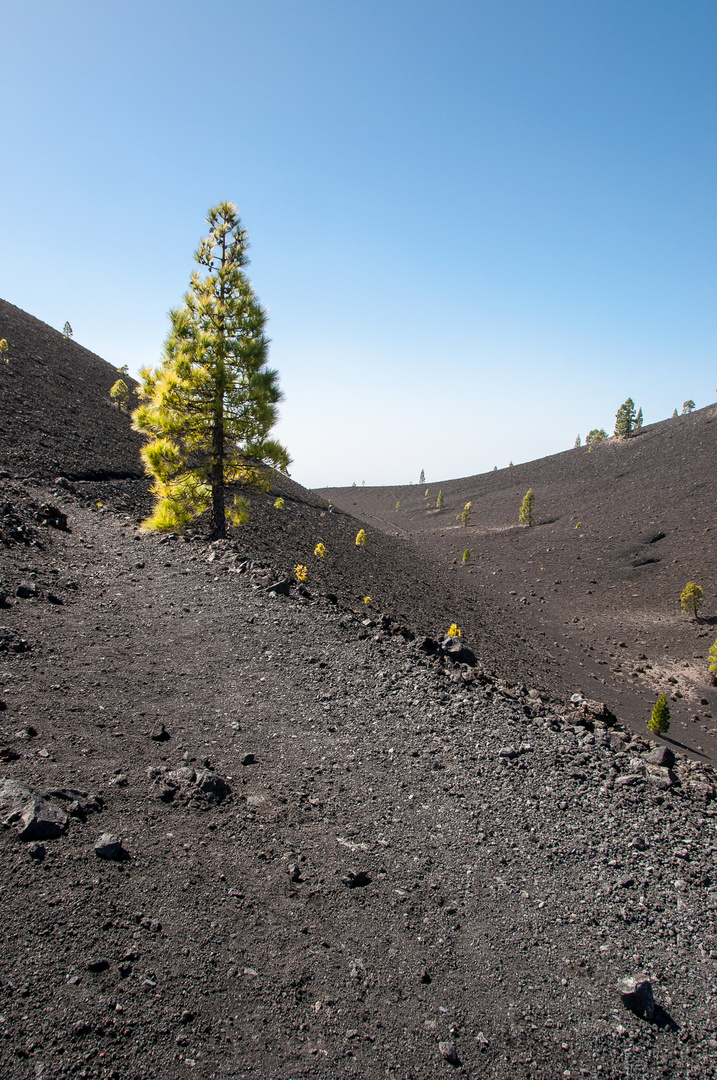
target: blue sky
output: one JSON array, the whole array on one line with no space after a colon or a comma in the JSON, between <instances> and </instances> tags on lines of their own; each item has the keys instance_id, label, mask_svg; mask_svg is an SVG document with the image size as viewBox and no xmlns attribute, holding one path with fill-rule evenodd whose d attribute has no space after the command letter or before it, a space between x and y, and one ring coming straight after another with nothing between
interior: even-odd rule
<instances>
[{"instance_id":1,"label":"blue sky","mask_svg":"<svg viewBox=\"0 0 717 1080\"><path fill-rule=\"evenodd\" d=\"M415 482L422 467L430 481L480 472L566 449L596 425L612 430L616 408L631 394L649 422L665 418L688 397L701 406L715 401L717 336L715 255L717 7L708 0L366 0L229 2L36 0L4 7L2 90L3 163L0 172L0 295L58 328L69 318L77 341L134 372L159 360L170 308L182 300L208 206L227 198L237 204L252 241L250 275L270 315L271 357L285 393L278 433L294 456L292 475L307 486Z\"/></svg>"}]
</instances>

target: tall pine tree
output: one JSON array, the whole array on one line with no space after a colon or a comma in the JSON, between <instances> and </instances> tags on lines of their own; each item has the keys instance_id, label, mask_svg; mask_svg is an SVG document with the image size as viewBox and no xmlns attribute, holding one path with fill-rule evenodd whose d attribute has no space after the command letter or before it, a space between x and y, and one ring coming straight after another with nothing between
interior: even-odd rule
<instances>
[{"instance_id":1,"label":"tall pine tree","mask_svg":"<svg viewBox=\"0 0 717 1080\"><path fill-rule=\"evenodd\" d=\"M155 511L145 525L165 531L180 528L211 507L212 536L217 539L226 535L226 516L238 523L242 517L241 499L227 512L225 505L225 484L237 482L256 483L264 477L266 465L285 471L291 460L284 446L267 436L277 420L277 404L281 399L277 373L267 367L268 340L264 333L267 317L243 269L247 263L248 238L234 205L226 201L208 210L209 234L201 240L194 259L203 270L194 271L181 306L170 312L171 327L159 368L141 370L140 406L133 416L134 427L151 438L141 452L146 470L154 477Z\"/></svg>"}]
</instances>

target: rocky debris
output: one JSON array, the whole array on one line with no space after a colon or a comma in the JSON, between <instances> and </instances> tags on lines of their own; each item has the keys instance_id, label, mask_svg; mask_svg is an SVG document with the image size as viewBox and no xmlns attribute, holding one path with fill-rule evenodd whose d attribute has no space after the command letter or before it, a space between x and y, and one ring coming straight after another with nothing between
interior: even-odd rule
<instances>
[{"instance_id":1,"label":"rocky debris","mask_svg":"<svg viewBox=\"0 0 717 1080\"><path fill-rule=\"evenodd\" d=\"M110 963L106 958L100 957L96 957L88 960L86 964L86 968L89 972L96 973L100 973L110 969Z\"/></svg>"},{"instance_id":2,"label":"rocky debris","mask_svg":"<svg viewBox=\"0 0 717 1080\"><path fill-rule=\"evenodd\" d=\"M44 859L46 852L44 844L37 842L33 842L28 845L28 850L29 857L39 862Z\"/></svg>"},{"instance_id":3,"label":"rocky debris","mask_svg":"<svg viewBox=\"0 0 717 1080\"><path fill-rule=\"evenodd\" d=\"M620 995L623 1003L634 1014L650 1022L654 1019L656 1006L650 981L640 977L630 977L621 981L619 988Z\"/></svg>"},{"instance_id":4,"label":"rocky debris","mask_svg":"<svg viewBox=\"0 0 717 1080\"><path fill-rule=\"evenodd\" d=\"M674 752L668 747L661 745L653 748L647 753L642 755L643 760L646 764L670 769L674 767L676 760Z\"/></svg>"},{"instance_id":5,"label":"rocky debris","mask_svg":"<svg viewBox=\"0 0 717 1080\"><path fill-rule=\"evenodd\" d=\"M94 849L95 853L98 857L106 860L117 861L127 858L127 853L124 849L121 839L108 832L101 835L94 844Z\"/></svg>"},{"instance_id":6,"label":"rocky debris","mask_svg":"<svg viewBox=\"0 0 717 1080\"><path fill-rule=\"evenodd\" d=\"M87 791L64 787L49 789L46 794L48 798L58 799L66 804L67 813L83 822L87 820L89 815L102 812L104 805L103 799L97 795L91 795Z\"/></svg>"},{"instance_id":7,"label":"rocky debris","mask_svg":"<svg viewBox=\"0 0 717 1080\"><path fill-rule=\"evenodd\" d=\"M371 884L372 879L366 871L361 871L355 872L349 871L342 879L342 884L352 889L365 887Z\"/></svg>"},{"instance_id":8,"label":"rocky debris","mask_svg":"<svg viewBox=\"0 0 717 1080\"><path fill-rule=\"evenodd\" d=\"M242 766L247 766L252 765L256 763L256 758L254 753L247 753L242 756L241 762Z\"/></svg>"},{"instance_id":9,"label":"rocky debris","mask_svg":"<svg viewBox=\"0 0 717 1080\"><path fill-rule=\"evenodd\" d=\"M156 742L163 742L168 741L171 737L164 724L164 723L159 722L152 730L150 734L151 739Z\"/></svg>"},{"instance_id":10,"label":"rocky debris","mask_svg":"<svg viewBox=\"0 0 717 1080\"><path fill-rule=\"evenodd\" d=\"M290 595L291 588L293 583L288 577L279 581L273 583L267 586L267 591L272 592L277 595L286 596Z\"/></svg>"},{"instance_id":11,"label":"rocky debris","mask_svg":"<svg viewBox=\"0 0 717 1080\"><path fill-rule=\"evenodd\" d=\"M477 658L471 649L468 648L462 641L460 637L455 637L447 635L440 640L439 647L441 653L454 663L466 664L473 667L477 664Z\"/></svg>"},{"instance_id":12,"label":"rocky debris","mask_svg":"<svg viewBox=\"0 0 717 1080\"><path fill-rule=\"evenodd\" d=\"M67 530L67 515L52 504L44 503L37 510L35 516L37 521L50 527L63 531Z\"/></svg>"},{"instance_id":13,"label":"rocky debris","mask_svg":"<svg viewBox=\"0 0 717 1080\"><path fill-rule=\"evenodd\" d=\"M455 1067L461 1066L461 1063L455 1043L452 1041L440 1041L438 1045L440 1055L447 1063Z\"/></svg>"},{"instance_id":14,"label":"rocky debris","mask_svg":"<svg viewBox=\"0 0 717 1080\"><path fill-rule=\"evenodd\" d=\"M224 778L209 768L197 770L187 765L173 769L163 766L152 766L146 772L152 783L152 795L164 802L176 802L185 804L198 803L221 803L231 792L231 788Z\"/></svg>"},{"instance_id":15,"label":"rocky debris","mask_svg":"<svg viewBox=\"0 0 717 1080\"><path fill-rule=\"evenodd\" d=\"M25 638L23 638L20 633L13 628L0 626L0 652L4 652L23 653L30 650L31 647Z\"/></svg>"},{"instance_id":16,"label":"rocky debris","mask_svg":"<svg viewBox=\"0 0 717 1080\"><path fill-rule=\"evenodd\" d=\"M61 807L47 799L41 791L14 779L0 778L0 824L6 827L16 826L20 840L30 841L51 839L61 835L66 830L68 823L68 815Z\"/></svg>"},{"instance_id":17,"label":"rocky debris","mask_svg":"<svg viewBox=\"0 0 717 1080\"><path fill-rule=\"evenodd\" d=\"M16 589L15 596L21 599L27 599L38 598L41 594L39 589L36 584L21 583Z\"/></svg>"}]
</instances>

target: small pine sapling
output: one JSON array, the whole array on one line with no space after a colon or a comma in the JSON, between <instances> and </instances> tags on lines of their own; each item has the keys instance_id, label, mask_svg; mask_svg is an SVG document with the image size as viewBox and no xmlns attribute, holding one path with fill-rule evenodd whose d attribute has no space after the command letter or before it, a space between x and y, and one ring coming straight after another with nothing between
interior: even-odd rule
<instances>
[{"instance_id":1,"label":"small pine sapling","mask_svg":"<svg viewBox=\"0 0 717 1080\"><path fill-rule=\"evenodd\" d=\"M110 390L110 396L113 402L117 406L120 411L128 411L130 395L129 388L123 379L118 379L113 385Z\"/></svg>"},{"instance_id":2,"label":"small pine sapling","mask_svg":"<svg viewBox=\"0 0 717 1080\"><path fill-rule=\"evenodd\" d=\"M533 511L534 507L534 496L533 489L529 488L521 504L519 516L519 523L525 525L532 526L535 522Z\"/></svg>"},{"instance_id":3,"label":"small pine sapling","mask_svg":"<svg viewBox=\"0 0 717 1080\"><path fill-rule=\"evenodd\" d=\"M63 336L67 339L73 338L73 331L69 321L66 321L63 327Z\"/></svg>"},{"instance_id":4,"label":"small pine sapling","mask_svg":"<svg viewBox=\"0 0 717 1080\"><path fill-rule=\"evenodd\" d=\"M419 482L422 486L425 482L425 472L423 468L420 473Z\"/></svg>"},{"instance_id":5,"label":"small pine sapling","mask_svg":"<svg viewBox=\"0 0 717 1080\"><path fill-rule=\"evenodd\" d=\"M638 430L643 427L643 411L641 407L640 407L637 414L635 422L635 429Z\"/></svg>"},{"instance_id":6,"label":"small pine sapling","mask_svg":"<svg viewBox=\"0 0 717 1080\"><path fill-rule=\"evenodd\" d=\"M717 684L717 638L715 641L710 647L708 652L709 666L709 671L712 676L714 684Z\"/></svg>"},{"instance_id":7,"label":"small pine sapling","mask_svg":"<svg viewBox=\"0 0 717 1080\"><path fill-rule=\"evenodd\" d=\"M453 622L447 631L446 636L452 638L461 636L461 631L454 622Z\"/></svg>"},{"instance_id":8,"label":"small pine sapling","mask_svg":"<svg viewBox=\"0 0 717 1080\"><path fill-rule=\"evenodd\" d=\"M400 509L400 500L396 502L396 506L395 507L396 511L399 511Z\"/></svg>"},{"instance_id":9,"label":"small pine sapling","mask_svg":"<svg viewBox=\"0 0 717 1080\"><path fill-rule=\"evenodd\" d=\"M696 620L698 615L698 609L703 605L703 589L693 581L687 583L680 596L680 600L682 611L687 614L691 613Z\"/></svg>"},{"instance_id":10,"label":"small pine sapling","mask_svg":"<svg viewBox=\"0 0 717 1080\"><path fill-rule=\"evenodd\" d=\"M574 448L580 448L581 446L581 439L580 434L578 434L575 439Z\"/></svg>"},{"instance_id":11,"label":"small pine sapling","mask_svg":"<svg viewBox=\"0 0 717 1080\"><path fill-rule=\"evenodd\" d=\"M696 407L694 400L689 399L683 403L682 411L683 415L691 413Z\"/></svg>"},{"instance_id":12,"label":"small pine sapling","mask_svg":"<svg viewBox=\"0 0 717 1080\"><path fill-rule=\"evenodd\" d=\"M677 418L678 416L678 412L677 408L675 408L672 414L672 417L670 418Z\"/></svg>"},{"instance_id":13,"label":"small pine sapling","mask_svg":"<svg viewBox=\"0 0 717 1080\"><path fill-rule=\"evenodd\" d=\"M4 360L5 363L9 364L9 360L7 356L8 349L8 345L7 340L3 338L4 339L0 339L0 359Z\"/></svg>"},{"instance_id":14,"label":"small pine sapling","mask_svg":"<svg viewBox=\"0 0 717 1080\"><path fill-rule=\"evenodd\" d=\"M355 541L356 546L362 548L366 546L367 540L367 535L364 529L362 528L357 535Z\"/></svg>"},{"instance_id":15,"label":"small pine sapling","mask_svg":"<svg viewBox=\"0 0 717 1080\"><path fill-rule=\"evenodd\" d=\"M371 602L371 597L367 595L368 596L364 596L363 601L365 605L369 605Z\"/></svg>"},{"instance_id":16,"label":"small pine sapling","mask_svg":"<svg viewBox=\"0 0 717 1080\"><path fill-rule=\"evenodd\" d=\"M295 574L298 582L303 583L307 580L308 572L307 567L302 564L298 564L295 569Z\"/></svg>"},{"instance_id":17,"label":"small pine sapling","mask_svg":"<svg viewBox=\"0 0 717 1080\"><path fill-rule=\"evenodd\" d=\"M324 558L326 554L326 549L324 544L320 540L317 544L314 550L314 555L319 558Z\"/></svg>"},{"instance_id":18,"label":"small pine sapling","mask_svg":"<svg viewBox=\"0 0 717 1080\"><path fill-rule=\"evenodd\" d=\"M440 511L444 506L444 499L442 489L439 489L439 491L436 502L436 509Z\"/></svg>"},{"instance_id":19,"label":"small pine sapling","mask_svg":"<svg viewBox=\"0 0 717 1080\"><path fill-rule=\"evenodd\" d=\"M274 508L281 510L284 509L285 504L283 498L278 496L274 503Z\"/></svg>"},{"instance_id":20,"label":"small pine sapling","mask_svg":"<svg viewBox=\"0 0 717 1080\"><path fill-rule=\"evenodd\" d=\"M670 726L670 712L665 694L661 693L653 707L651 717L647 725L650 731L659 736L666 734Z\"/></svg>"},{"instance_id":21,"label":"small pine sapling","mask_svg":"<svg viewBox=\"0 0 717 1080\"><path fill-rule=\"evenodd\" d=\"M460 515L461 523L463 527L468 527L470 523L472 504L469 500L469 502L465 504L464 508Z\"/></svg>"},{"instance_id":22,"label":"small pine sapling","mask_svg":"<svg viewBox=\"0 0 717 1080\"><path fill-rule=\"evenodd\" d=\"M249 500L244 497L235 496L232 505L226 508L226 515L229 521L238 528L250 522L250 505Z\"/></svg>"},{"instance_id":23,"label":"small pine sapling","mask_svg":"<svg viewBox=\"0 0 717 1080\"><path fill-rule=\"evenodd\" d=\"M463 564L466 564L470 562L470 552L467 548L463 554L462 560Z\"/></svg>"}]
</instances>

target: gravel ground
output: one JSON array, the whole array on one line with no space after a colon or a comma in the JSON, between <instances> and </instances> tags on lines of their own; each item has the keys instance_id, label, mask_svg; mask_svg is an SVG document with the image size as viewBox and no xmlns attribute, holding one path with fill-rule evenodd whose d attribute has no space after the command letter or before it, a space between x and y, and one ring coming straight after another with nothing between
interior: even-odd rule
<instances>
[{"instance_id":1,"label":"gravel ground","mask_svg":"<svg viewBox=\"0 0 717 1080\"><path fill-rule=\"evenodd\" d=\"M575 701L430 651L432 643L401 633L372 606L360 610L331 586L329 567L308 597L269 591L292 565L247 551L247 543L162 540L136 533L143 497L131 485L66 491L5 480L0 572L9 605L0 611L0 775L33 790L0 784L4 961L0 987L0 1072L9 1078L102 1077L436 1077L713 1077L717 1071L717 909L714 775L709 767L665 752L622 728L598 702ZM650 1022L625 1008L618 985L626 977L647 977L659 1007ZM61 503L69 532L36 520L44 503Z\"/></svg>"}]
</instances>

